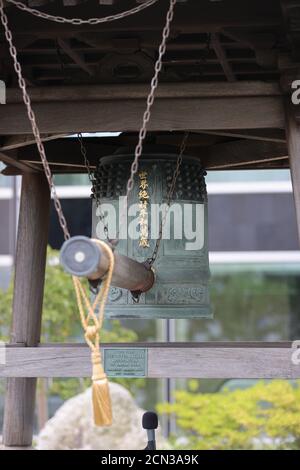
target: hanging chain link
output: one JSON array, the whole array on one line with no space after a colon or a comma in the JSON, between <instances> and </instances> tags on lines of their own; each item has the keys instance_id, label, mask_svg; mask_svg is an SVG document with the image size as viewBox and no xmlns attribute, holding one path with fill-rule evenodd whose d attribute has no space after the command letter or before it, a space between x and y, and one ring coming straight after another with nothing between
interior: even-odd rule
<instances>
[{"instance_id":1,"label":"hanging chain link","mask_svg":"<svg viewBox=\"0 0 300 470\"><path fill-rule=\"evenodd\" d=\"M142 126L139 132L139 137L137 145L135 149L135 157L131 167L131 173L126 186L126 194L120 217L121 225L127 214L127 206L128 198L133 188L134 182L134 178L138 170L139 162L143 149L143 144L147 134L147 127L151 117L151 110L154 102L156 90L158 86L158 77L162 67L163 61L163 57L166 51L167 41L170 35L170 28L174 15L174 10L177 0L170 0L169 8L167 13L165 26L162 33L162 40L159 47L158 56L155 66L155 72L151 82L150 91L147 100L147 106L143 116ZM186 145L187 139L189 134L185 133L180 149L172 182L167 199L167 204L169 208L179 173L179 171ZM163 225L164 226L168 211L167 210L160 226L159 236L152 256L148 261L151 267L156 260L159 249L162 236ZM81 147L81 151L89 176L90 180L93 184L94 179L91 179L91 173L89 161L87 158L86 148L84 147L81 134L78 135ZM103 213L100 213L100 219L104 225L104 230L108 239L108 226L105 222L105 217ZM119 242L119 232L118 230L116 240L111 241L114 247ZM97 207L101 207L101 202L98 201Z\"/></svg>"},{"instance_id":2,"label":"hanging chain link","mask_svg":"<svg viewBox=\"0 0 300 470\"><path fill-rule=\"evenodd\" d=\"M179 175L184 153L186 149L188 137L189 137L189 132L185 132L182 142L181 142L179 154L176 161L176 164L171 184L167 197L167 206L170 207L170 206L174 192L176 185L177 180ZM165 222L165 218L166 220L167 212L163 220L163 225Z\"/></svg>"},{"instance_id":3,"label":"hanging chain link","mask_svg":"<svg viewBox=\"0 0 300 470\"><path fill-rule=\"evenodd\" d=\"M158 238L155 245L154 250L152 255L147 261L150 267L153 265L157 258L160 247L161 241L162 241L163 229L165 225L166 221L167 215L169 211L176 185L177 180L180 173L180 169L187 144L189 134L190 133L186 132L183 139L180 147L180 151L177 158L172 180L167 196L166 204L167 206L160 223L160 227L159 231Z\"/></svg>"},{"instance_id":4,"label":"hanging chain link","mask_svg":"<svg viewBox=\"0 0 300 470\"><path fill-rule=\"evenodd\" d=\"M103 23L110 22L124 18L135 14L151 6L160 0L150 0L135 7L129 10L113 15L105 16L107 17L83 19L79 18L64 18L66 17L52 15L29 7L23 3L16 0L6 0L6 2L12 4L17 8L39 18L59 23L66 23L74 25L81 25L86 24L91 25L95 25Z\"/></svg>"},{"instance_id":5,"label":"hanging chain link","mask_svg":"<svg viewBox=\"0 0 300 470\"><path fill-rule=\"evenodd\" d=\"M93 198L95 199L97 213L98 211L99 218L103 225L103 228L106 239L111 246L111 241L108 235L108 225L105 221L105 215L101 209L101 201L99 196L97 193L96 183L96 179L89 160L87 154L87 150L85 145L84 145L82 133L78 132L77 136L80 146L80 150L82 155L89 179L90 183L91 183L92 187Z\"/></svg>"},{"instance_id":6,"label":"hanging chain link","mask_svg":"<svg viewBox=\"0 0 300 470\"><path fill-rule=\"evenodd\" d=\"M159 47L158 57L155 66L155 72L153 77L151 81L151 87L150 92L147 98L147 106L143 116L142 126L139 132L139 138L138 143L135 149L135 157L133 162L131 166L131 174L129 179L127 183L127 191L126 195L127 199L132 190L134 182L134 177L138 170L139 159L142 153L144 140L147 134L147 127L150 120L151 114L151 109L154 102L155 94L156 90L158 86L158 77L160 72L162 68L163 61L163 57L166 51L166 44L170 34L170 26L173 19L174 13L174 9L177 0L170 0L170 5L167 13L166 22L162 35L162 39L161 43Z\"/></svg>"},{"instance_id":7,"label":"hanging chain link","mask_svg":"<svg viewBox=\"0 0 300 470\"><path fill-rule=\"evenodd\" d=\"M89 160L87 156L87 150L83 142L83 137L81 132L80 131L77 135L78 140L80 145L80 149L84 162L85 168L86 166L88 176L91 184L92 184L92 187L94 187L95 179L94 174L91 168Z\"/></svg>"},{"instance_id":8,"label":"hanging chain link","mask_svg":"<svg viewBox=\"0 0 300 470\"><path fill-rule=\"evenodd\" d=\"M127 183L126 190L126 195L124 199L124 204L121 210L120 221L120 226L123 222L127 214L127 208L128 198L133 188L134 182L134 178L138 170L139 164L139 159L142 154L144 141L146 137L148 124L150 120L152 106L154 102L156 90L158 86L158 77L163 65L163 57L166 51L167 41L170 35L170 28L174 15L174 10L177 0L170 0L169 6L166 18L166 22L162 34L162 38L158 53L158 57L155 64L155 72L151 82L150 91L147 98L147 104L146 109L143 115L142 126L139 132L138 142L135 149L135 156L130 171L130 176ZM119 233L117 235L117 239L118 241Z\"/></svg>"},{"instance_id":9,"label":"hanging chain link","mask_svg":"<svg viewBox=\"0 0 300 470\"><path fill-rule=\"evenodd\" d=\"M22 71L21 66L17 58L17 52L13 43L12 34L8 26L8 20L4 10L3 0L0 0L0 11L1 21L5 31L5 36L8 42L10 52L18 79L18 83L23 95L23 100L26 107L29 120L31 124L33 134L35 138L37 146L43 166L44 170L54 202L55 208L58 216L59 222L63 232L65 240L70 239L70 234L68 229L66 220L63 213L61 204L57 194L49 164L46 157L44 145L43 145L39 129L36 122L35 114L32 109L31 102L27 89L25 81L22 75Z\"/></svg>"}]
</instances>

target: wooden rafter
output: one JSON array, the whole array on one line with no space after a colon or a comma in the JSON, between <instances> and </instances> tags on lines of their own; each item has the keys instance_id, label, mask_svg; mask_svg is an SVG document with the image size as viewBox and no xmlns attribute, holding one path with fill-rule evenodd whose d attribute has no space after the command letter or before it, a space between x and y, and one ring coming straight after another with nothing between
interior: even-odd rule
<instances>
[{"instance_id":1,"label":"wooden rafter","mask_svg":"<svg viewBox=\"0 0 300 470\"><path fill-rule=\"evenodd\" d=\"M236 78L231 66L226 56L226 52L223 47L219 38L219 34L215 33L212 33L211 38L211 43L217 57L223 69L225 75L228 82L232 82L236 81Z\"/></svg>"},{"instance_id":2,"label":"wooden rafter","mask_svg":"<svg viewBox=\"0 0 300 470\"><path fill-rule=\"evenodd\" d=\"M85 71L88 75L93 76L95 75L93 68L86 63L84 58L82 54L73 50L71 44L69 43L71 42L66 39L58 38L58 43L59 47L63 50L65 54L69 56L81 69Z\"/></svg>"},{"instance_id":3,"label":"wooden rafter","mask_svg":"<svg viewBox=\"0 0 300 470\"><path fill-rule=\"evenodd\" d=\"M32 145L35 144L35 140L33 136L27 135L12 135L14 136L9 136L2 139L2 143L0 145L0 152L9 151ZM41 135L41 139L45 142L62 138L67 136L64 134L53 135L49 135L45 134L47 135Z\"/></svg>"},{"instance_id":4,"label":"wooden rafter","mask_svg":"<svg viewBox=\"0 0 300 470\"><path fill-rule=\"evenodd\" d=\"M223 2L209 2L204 10L198 0L190 0L186 2L178 2L172 28L172 36L168 44L164 67L161 76L163 81L197 81L201 80L214 81L222 79L226 75L229 80L238 79L254 79L273 80L279 77L276 57L279 47L286 46L288 40L283 44L284 29L280 9L270 0L243 0L244 9L237 8L235 0ZM118 67L118 60L123 61L122 54L127 55L129 65L131 59L137 60L142 57L140 67L153 67L164 19L165 6L158 2L149 9L118 22L95 25L66 25L38 19L32 16L21 12L11 5L8 9L9 20L22 62L32 85L64 84L66 80L76 83L90 83L129 82L147 82L149 77L142 74L138 77L134 71L131 79L121 73ZM66 0L51 5L51 12L60 15L70 16L69 8L64 7L73 4L72 16L99 17L99 11L107 15L133 6L132 2L123 1L103 0L102 8L90 1L74 0ZM71 59L63 70L57 56L57 38L59 38L60 46ZM207 54L207 36L211 32L217 57L213 53ZM37 7L47 5L51 0L31 0L31 6ZM102 74L102 70L108 70L110 75ZM8 70L13 78L13 69Z\"/></svg>"},{"instance_id":5,"label":"wooden rafter","mask_svg":"<svg viewBox=\"0 0 300 470\"><path fill-rule=\"evenodd\" d=\"M284 126L283 107L280 97L263 97L222 98L202 99L198 98L186 99L157 99L152 114L152 118L149 124L149 131L190 130L239 129L280 128ZM138 131L145 106L144 100L133 100L129 99L117 101L107 100L71 102L36 103L34 107L41 132L54 134L84 132L103 132ZM32 133L24 105L8 105L0 107L0 134L5 135ZM260 113L256 113L259 108Z\"/></svg>"},{"instance_id":6,"label":"wooden rafter","mask_svg":"<svg viewBox=\"0 0 300 470\"><path fill-rule=\"evenodd\" d=\"M278 83L248 82L239 82L234 84L222 83L215 87L212 83L194 84L163 84L159 87L153 111L153 118L150 122L149 129L154 131L191 130L282 128L284 124L280 89ZM108 131L137 131L140 126L140 119L144 111L148 87L141 85L117 85L111 86L32 88L30 92L42 134L61 134L79 132ZM7 91L7 105L0 108L0 133L6 135L31 133L30 127L20 92L12 89Z\"/></svg>"},{"instance_id":7,"label":"wooden rafter","mask_svg":"<svg viewBox=\"0 0 300 470\"><path fill-rule=\"evenodd\" d=\"M251 140L266 141L273 142L282 143L286 142L286 137L284 129L257 129L255 130L240 130L232 131L226 130L204 131L203 130L202 134L207 135L212 135L228 137L244 139Z\"/></svg>"},{"instance_id":8,"label":"wooden rafter","mask_svg":"<svg viewBox=\"0 0 300 470\"><path fill-rule=\"evenodd\" d=\"M16 168L21 172L30 173L40 171L39 167L32 163L26 162L20 162L15 155L8 155L2 152L0 152L0 161L1 161L7 165L12 166Z\"/></svg>"},{"instance_id":9,"label":"wooden rafter","mask_svg":"<svg viewBox=\"0 0 300 470\"><path fill-rule=\"evenodd\" d=\"M288 159L288 152L286 144L261 141L236 140L236 141L217 144L210 147L206 150L206 156L204 163L207 168L213 169L232 168L235 166L252 165L258 163L279 161Z\"/></svg>"},{"instance_id":10,"label":"wooden rafter","mask_svg":"<svg viewBox=\"0 0 300 470\"><path fill-rule=\"evenodd\" d=\"M208 170L231 168L246 168L258 166L263 167L288 165L288 154L286 144L277 142L248 140L236 140L220 142L221 137L209 136L209 139L197 134L191 134L188 142L187 153L200 158L204 166ZM48 159L54 173L69 172L84 173L86 170L77 139L61 139L59 140L45 142L45 147ZM85 144L89 158L91 168L94 168L101 157L111 155L121 148L134 148L137 138L137 134L112 138L85 139ZM161 134L155 140L157 148L163 153L167 151L176 153L182 139L182 134ZM21 148L17 154L17 162L42 168L40 158L35 145ZM13 158L10 163L13 165Z\"/></svg>"},{"instance_id":11,"label":"wooden rafter","mask_svg":"<svg viewBox=\"0 0 300 470\"><path fill-rule=\"evenodd\" d=\"M157 99L177 98L175 99L202 98L217 98L264 97L283 96L278 82L250 81L244 81L233 84L224 82L220 82L216 87L214 83L209 82L195 83L161 83L157 90L156 95ZM29 90L32 101L35 102L84 101L109 100L146 99L149 89L148 85L142 84L111 84L109 85L69 86L64 86L36 87ZM22 103L22 95L18 88L7 88L7 104L13 104Z\"/></svg>"}]
</instances>

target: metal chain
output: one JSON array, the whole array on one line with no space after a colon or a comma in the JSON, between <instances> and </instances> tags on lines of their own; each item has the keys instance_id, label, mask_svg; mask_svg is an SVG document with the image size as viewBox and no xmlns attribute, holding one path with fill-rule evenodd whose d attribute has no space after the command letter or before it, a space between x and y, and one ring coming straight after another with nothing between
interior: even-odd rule
<instances>
[{"instance_id":1,"label":"metal chain","mask_svg":"<svg viewBox=\"0 0 300 470\"><path fill-rule=\"evenodd\" d=\"M102 23L110 22L124 18L135 14L151 6L160 0L150 0L135 7L131 9L114 15L110 15L105 17L99 18L91 18L87 19L75 18L64 18L66 17L52 15L29 7L23 3L16 0L6 0L7 3L11 3L17 8L21 10L43 19L53 21L59 23L66 23L74 25L84 25L82 24L96 25Z\"/></svg>"},{"instance_id":2,"label":"metal chain","mask_svg":"<svg viewBox=\"0 0 300 470\"><path fill-rule=\"evenodd\" d=\"M10 52L18 79L18 83L23 95L23 99L31 125L33 134L35 138L37 146L51 193L52 193L54 204L58 217L61 228L62 228L65 240L70 239L70 234L68 229L66 220L63 213L61 204L57 194L49 164L46 157L44 146L42 142L40 132L37 125L35 114L32 109L30 96L28 94L26 84L22 74L22 69L17 57L17 52L13 43L12 34L8 26L8 20L4 10L3 0L0 0L0 11L1 21L5 31L5 36L8 42Z\"/></svg>"},{"instance_id":3,"label":"metal chain","mask_svg":"<svg viewBox=\"0 0 300 470\"><path fill-rule=\"evenodd\" d=\"M139 159L142 154L144 141L146 137L148 124L150 120L152 106L154 102L156 90L158 86L158 77L162 67L163 61L163 57L166 51L167 40L168 40L170 33L170 28L174 15L174 10L177 0L170 0L170 2L166 18L166 22L162 34L162 38L158 53L158 57L155 64L155 72L151 82L150 91L147 98L147 104L146 109L143 115L142 126L139 132L138 142L135 149L135 157L130 169L131 173L126 186L126 195L124 199L124 204L121 210L120 221L121 225L124 219L127 214L126 211L128 198L133 188L134 182L134 178L138 170L139 164ZM117 238L118 240L119 233L118 232Z\"/></svg>"},{"instance_id":4,"label":"metal chain","mask_svg":"<svg viewBox=\"0 0 300 470\"><path fill-rule=\"evenodd\" d=\"M170 188L167 195L167 202L166 200L167 207L163 215L161 220L158 238L155 245L154 250L152 255L147 261L150 267L153 265L157 258L162 238L163 230L170 207L175 189L177 180L180 173L180 169L185 151L186 150L187 142L189 136L189 132L186 132L183 139L180 147L180 151L177 158L172 180Z\"/></svg>"},{"instance_id":5,"label":"metal chain","mask_svg":"<svg viewBox=\"0 0 300 470\"><path fill-rule=\"evenodd\" d=\"M151 115L151 109L154 102L155 94L156 90L158 86L158 77L161 70L162 66L163 57L166 51L166 44L170 34L170 26L173 19L174 13L174 9L177 0L170 0L169 8L167 13L166 22L162 35L162 39L161 43L159 47L158 57L155 66L155 72L153 77L151 81L151 87L150 92L147 98L147 106L143 116L142 126L139 132L139 138L138 143L135 149L135 157L133 162L131 166L131 175L127 183L127 191L126 195L127 199L132 190L134 182L134 177L138 170L139 159L142 153L144 140L147 134L147 128Z\"/></svg>"},{"instance_id":6,"label":"metal chain","mask_svg":"<svg viewBox=\"0 0 300 470\"><path fill-rule=\"evenodd\" d=\"M93 195L96 202L96 208L99 212L99 218L103 225L103 228L105 236L109 244L111 244L111 241L108 235L108 225L106 221L105 223L105 216L102 210L101 209L101 201L99 196L97 196L96 179L93 171L92 171L90 162L87 156L87 150L84 144L83 140L82 133L79 132L77 135L79 143L80 143L80 149L88 175L92 188Z\"/></svg>"},{"instance_id":7,"label":"metal chain","mask_svg":"<svg viewBox=\"0 0 300 470\"><path fill-rule=\"evenodd\" d=\"M80 149L84 162L84 164L87 170L88 175L90 182L94 188L94 185L95 179L93 171L91 169L90 163L88 158L87 155L87 150L83 142L83 139L82 134L80 131L77 135L78 140L80 145Z\"/></svg>"},{"instance_id":8,"label":"metal chain","mask_svg":"<svg viewBox=\"0 0 300 470\"><path fill-rule=\"evenodd\" d=\"M188 137L189 137L189 132L185 132L180 148L179 154L176 161L176 166L174 172L173 177L169 191L167 197L167 206L170 207L171 202L175 188L177 180L179 175L184 153L186 149ZM163 223L166 222L164 218ZM166 218L167 213L164 217Z\"/></svg>"}]
</instances>

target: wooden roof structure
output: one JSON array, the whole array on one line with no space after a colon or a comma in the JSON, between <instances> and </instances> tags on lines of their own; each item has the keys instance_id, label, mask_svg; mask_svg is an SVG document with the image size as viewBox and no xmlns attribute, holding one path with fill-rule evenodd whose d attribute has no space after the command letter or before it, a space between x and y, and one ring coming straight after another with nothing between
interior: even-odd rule
<instances>
[{"instance_id":1,"label":"wooden roof structure","mask_svg":"<svg viewBox=\"0 0 300 470\"><path fill-rule=\"evenodd\" d=\"M300 0L178 0L149 128L146 144L177 151L185 132L190 131L187 153L200 158L206 169L291 168L298 229L300 236L300 106L291 102L292 82L299 79L300 49ZM68 25L45 20L19 10L7 0L5 7L51 167L54 173L85 172L78 142L65 136L82 132L121 132L118 136L85 139L91 166L102 156L110 155L122 147L135 147L168 5L168 0L161 0L144 11L121 20L95 26ZM12 340L7 349L7 363L0 367L0 376L8 377L3 435L4 443L8 448L30 446L32 441L36 377L90 376L89 351L81 345L39 345L40 337L44 280L49 218L50 196L4 36L0 29L0 76L7 85L7 105L0 105L0 160L6 164L3 174L22 174L22 190L18 231L13 312ZM148 377L255 378L300 378L300 366L291 362L291 342L279 343L184 343L135 345L117 344L123 348L148 348ZM144 0L28 0L28 6L56 15L84 18L109 15L135 6Z\"/></svg>"},{"instance_id":2,"label":"wooden roof structure","mask_svg":"<svg viewBox=\"0 0 300 470\"><path fill-rule=\"evenodd\" d=\"M177 148L185 130L191 130L188 152L201 158L207 169L246 168L288 168L288 156L284 130L285 126L282 97L291 73L297 71L299 56L300 0L243 0L243 7L239 8L236 0L188 0L178 2L157 93L157 99L149 128L148 143ZM77 132L121 131L120 137L89 140L87 144L92 165L103 155L111 154L120 147L135 145L159 43L168 1L159 0L156 4L137 14L121 20L93 26L61 24L35 17L7 3L7 13L20 60L44 139L56 141L45 145L54 172L84 172L78 146L73 142L60 137ZM39 158L30 136L31 131L4 36L0 35L0 73L7 85L7 105L0 108L0 152L8 167L4 173L11 174L25 168L40 169ZM56 15L85 18L113 14L137 5L135 1L91 0L27 0L28 6Z\"/></svg>"}]
</instances>

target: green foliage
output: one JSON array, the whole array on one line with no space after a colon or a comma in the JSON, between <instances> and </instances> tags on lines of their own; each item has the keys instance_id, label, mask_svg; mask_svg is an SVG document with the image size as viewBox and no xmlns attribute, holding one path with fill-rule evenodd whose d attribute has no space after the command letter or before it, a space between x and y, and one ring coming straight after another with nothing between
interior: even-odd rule
<instances>
[{"instance_id":1,"label":"green foliage","mask_svg":"<svg viewBox=\"0 0 300 470\"><path fill-rule=\"evenodd\" d=\"M9 327L11 320L12 298L13 290L11 284L8 290L4 291L0 289L0 340L6 342L9 338Z\"/></svg>"},{"instance_id":2,"label":"green foliage","mask_svg":"<svg viewBox=\"0 0 300 470\"><path fill-rule=\"evenodd\" d=\"M78 315L72 282L70 276L64 272L58 264L58 254L54 250L48 249L48 260L46 269L42 329L42 341L62 342L71 338L79 332L79 328ZM13 282L12 280L7 291L0 291L0 337L7 341L9 334L8 326L11 322L11 318L13 291Z\"/></svg>"},{"instance_id":3,"label":"green foliage","mask_svg":"<svg viewBox=\"0 0 300 470\"><path fill-rule=\"evenodd\" d=\"M220 325L222 333L222 340L235 341L251 339L258 341L265 339L266 335L270 334L287 337L289 333L287 329L288 322L282 312L290 313L290 295L292 294L287 277L278 275L274 276L256 272L238 272L231 275L216 276L211 284L211 296L214 313L214 323Z\"/></svg>"},{"instance_id":4,"label":"green foliage","mask_svg":"<svg viewBox=\"0 0 300 470\"><path fill-rule=\"evenodd\" d=\"M200 339L206 341L247 341L251 340L262 341L271 338L279 340L289 338L290 332L290 321L297 325L298 320L299 290L299 276L274 275L257 272L238 272L213 274L210 286L210 293L212 309L214 316L213 321L209 319L200 319L180 320L183 324L182 330L184 335L180 340L200 341ZM292 285L294 279L297 286ZM178 326L178 336L181 330ZM292 300L295 306L291 305Z\"/></svg>"},{"instance_id":5,"label":"green foliage","mask_svg":"<svg viewBox=\"0 0 300 470\"><path fill-rule=\"evenodd\" d=\"M83 336L75 294L71 276L65 273L58 262L58 253L49 248L47 255L42 325L42 342L59 342L82 341ZM128 343L137 341L137 336L135 332L122 326L119 321L115 320L106 323L101 335L101 341L115 343L120 342L124 342ZM6 341L9 339L9 326L11 322L11 316L13 292L13 283L12 281L7 291L0 290L0 339ZM76 379L62 380L54 379L51 388L51 392L60 396L65 399L83 390L91 382L88 380L80 381ZM116 380L134 392L135 390L143 385L142 381L137 381L125 379Z\"/></svg>"},{"instance_id":6,"label":"green foliage","mask_svg":"<svg viewBox=\"0 0 300 470\"><path fill-rule=\"evenodd\" d=\"M288 381L278 380L267 382L260 381L250 388L231 391L225 389L217 393L206 393L202 394L183 390L175 392L175 403L162 403L158 407L159 413L174 415L186 439L186 444L180 448L204 450L214 449L219 450L231 449L240 450L260 448L300 449L300 380L292 384ZM194 389L194 382L191 387Z\"/></svg>"},{"instance_id":7,"label":"green foliage","mask_svg":"<svg viewBox=\"0 0 300 470\"><path fill-rule=\"evenodd\" d=\"M48 390L49 394L59 396L62 400L66 400L84 391L90 384L90 379L85 379L69 378L67 379L54 379L50 382L50 386Z\"/></svg>"}]
</instances>

